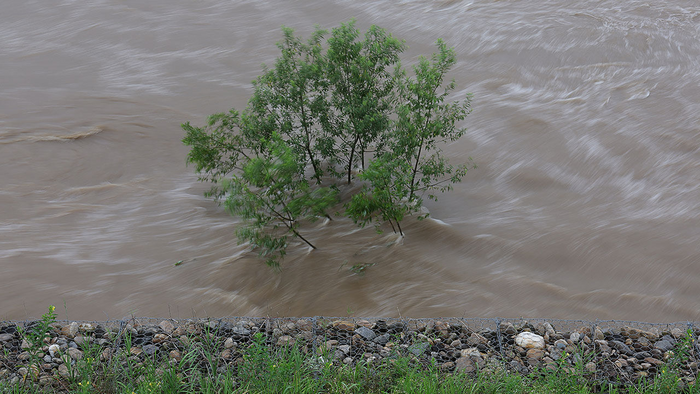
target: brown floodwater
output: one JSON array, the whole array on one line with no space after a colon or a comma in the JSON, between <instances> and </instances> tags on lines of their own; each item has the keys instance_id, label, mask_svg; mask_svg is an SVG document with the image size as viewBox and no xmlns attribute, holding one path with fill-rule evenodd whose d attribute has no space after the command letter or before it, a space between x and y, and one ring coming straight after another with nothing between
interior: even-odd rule
<instances>
[{"instance_id":1,"label":"brown floodwater","mask_svg":"<svg viewBox=\"0 0 700 394\"><path fill-rule=\"evenodd\" d=\"M671 321L700 319L700 40L700 8L695 0L642 1L392 0L94 0L25 0L3 5L0 23L0 320L33 318L55 304L62 318L97 320L134 316L306 316L310 315L516 317ZM463 139L443 149L454 163L473 157L479 167L437 202L426 202L431 220L405 222L406 238L354 227L347 219L313 223L305 230L319 250L293 244L280 272L271 271L244 245L238 245L234 234L239 222L201 194L207 189L186 165L181 122L203 124L208 114L244 107L262 63L273 63L283 24L307 35L316 23L330 29L355 16L362 30L375 23L408 43L405 64L431 52L438 37L457 49L458 62L451 75L458 81L457 98L473 92L473 112L462 124L470 129ZM347 268L359 263L368 267L362 276Z\"/></svg>"}]
</instances>

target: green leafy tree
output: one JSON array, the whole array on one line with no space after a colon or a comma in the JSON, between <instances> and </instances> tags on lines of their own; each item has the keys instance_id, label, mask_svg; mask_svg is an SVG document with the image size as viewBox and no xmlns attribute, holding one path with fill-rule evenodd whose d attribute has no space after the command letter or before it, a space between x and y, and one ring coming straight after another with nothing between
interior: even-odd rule
<instances>
[{"instance_id":1,"label":"green leafy tree","mask_svg":"<svg viewBox=\"0 0 700 394\"><path fill-rule=\"evenodd\" d=\"M327 83L324 77L325 57L323 56L321 42L326 31L317 28L306 44L294 34L292 29L283 27L284 40L277 45L281 53L272 69L264 68L264 73L253 82L254 92L249 102L249 112L254 113L260 129L278 132L303 159L312 167L314 177L319 184L323 173L320 161L334 155L334 139L321 129L321 124L326 122L329 106L327 98Z\"/></svg>"},{"instance_id":2,"label":"green leafy tree","mask_svg":"<svg viewBox=\"0 0 700 394\"><path fill-rule=\"evenodd\" d=\"M248 241L254 249L258 249L260 256L266 259L266 263L271 266L278 266L280 259L284 257L290 236L297 237L312 248L317 248L299 232L300 220L305 219L313 221L322 216L327 216L326 211L337 202L336 190L325 187L310 187L308 180L304 176L304 163L290 147L278 135L273 135L272 141L266 141L270 149L247 160L239 174L234 174L223 182L223 188L228 193L224 205L229 212L244 219L246 223L236 231L240 241Z\"/></svg>"},{"instance_id":3,"label":"green leafy tree","mask_svg":"<svg viewBox=\"0 0 700 394\"><path fill-rule=\"evenodd\" d=\"M327 187L311 187L305 175L305 161L274 131L268 138L266 129L261 133L257 126L262 122L247 111L242 117L237 111L210 116L207 127L201 128L185 123L182 127L188 132L183 142L192 147L187 161L193 163L200 174L200 180L213 182L212 188L207 194L224 203L229 212L244 219L245 224L236 231L240 242L250 242L253 249L257 249L268 265L278 267L280 259L284 257L290 236L297 237L311 247L316 247L298 231L302 219L314 220L327 215L326 210L337 202L337 191Z\"/></svg>"},{"instance_id":4,"label":"green leafy tree","mask_svg":"<svg viewBox=\"0 0 700 394\"><path fill-rule=\"evenodd\" d=\"M364 154L370 146L384 136L390 127L390 117L396 97L396 90L400 70L399 55L405 48L405 44L377 26L371 26L362 40L353 20L333 30L328 42L326 73L330 95L329 99L332 109L326 126L330 128L328 134L334 136L339 143L336 152L337 160L344 164L348 185L352 180L352 168L360 162L364 170Z\"/></svg>"},{"instance_id":5,"label":"green leafy tree","mask_svg":"<svg viewBox=\"0 0 700 394\"><path fill-rule=\"evenodd\" d=\"M399 57L406 44L374 25L362 37L353 20L333 30L324 44L327 32L318 28L306 42L295 36L291 29L283 28L284 39L278 44L281 54L271 68L263 66L263 72L253 83L253 93L245 110L212 115L204 128L183 123L186 135L182 142L191 147L187 162L194 164L200 180L213 184L207 195L222 203L230 213L244 220L237 233L240 242L248 242L272 266L278 266L292 237L317 248L300 230L304 222L328 216L327 212L337 204L340 187L333 181L352 182L352 170L359 164L363 169L358 176L365 186L345 204L346 214L359 224L388 222L395 231L404 234L400 223L405 217L420 211L424 194L434 199L436 191L447 191L467 173L468 165L452 166L442 155L440 147L461 137L466 131L455 126L470 112L470 97L454 102L448 100L455 81L444 85L445 76L456 61L454 51L438 40L438 50L430 60L423 58L413 68L414 76L409 77L401 67ZM373 152L366 167L365 155Z\"/></svg>"},{"instance_id":6,"label":"green leafy tree","mask_svg":"<svg viewBox=\"0 0 700 394\"><path fill-rule=\"evenodd\" d=\"M413 67L414 77L403 76L399 95L400 101L396 108L398 118L391 132L382 143L386 148L378 155L361 177L369 183L358 195L354 196L347 207L347 214L361 225L377 220L390 222L395 232L394 223L403 235L399 222L407 215L420 211L426 191L431 199L437 199L435 192L443 192L451 189L453 184L460 181L471 165L465 164L455 167L441 154L440 145L458 140L467 129L457 128L456 124L470 114L470 95L462 101L447 102L450 93L455 87L454 80L443 87L445 76L456 61L454 50L447 47L442 40L437 40L438 52L432 55L431 60L421 57L417 65Z\"/></svg>"}]
</instances>

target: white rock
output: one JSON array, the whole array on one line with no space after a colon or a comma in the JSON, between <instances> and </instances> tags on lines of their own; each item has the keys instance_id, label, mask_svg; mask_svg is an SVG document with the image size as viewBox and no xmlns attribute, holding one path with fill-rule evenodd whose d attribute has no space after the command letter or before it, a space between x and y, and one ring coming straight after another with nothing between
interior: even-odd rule
<instances>
[{"instance_id":1,"label":"white rock","mask_svg":"<svg viewBox=\"0 0 700 394\"><path fill-rule=\"evenodd\" d=\"M60 349L59 345L55 344L53 344L48 347L49 355L53 358L57 357L57 353L61 352L60 351Z\"/></svg>"},{"instance_id":2,"label":"white rock","mask_svg":"<svg viewBox=\"0 0 700 394\"><path fill-rule=\"evenodd\" d=\"M523 348L527 349L531 348L540 349L544 349L545 346L545 342L543 337L539 335L529 332L522 332L516 336L515 341L517 345Z\"/></svg>"},{"instance_id":3,"label":"white rock","mask_svg":"<svg viewBox=\"0 0 700 394\"><path fill-rule=\"evenodd\" d=\"M460 353L461 353L461 357L477 356L481 356L481 355L478 349L474 347L475 348L462 349Z\"/></svg>"}]
</instances>

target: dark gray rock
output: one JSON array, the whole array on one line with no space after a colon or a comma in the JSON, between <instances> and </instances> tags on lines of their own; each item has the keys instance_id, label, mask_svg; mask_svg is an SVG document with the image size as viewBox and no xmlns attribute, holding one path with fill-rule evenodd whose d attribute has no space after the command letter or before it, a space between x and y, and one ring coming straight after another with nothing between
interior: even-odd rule
<instances>
[{"instance_id":1,"label":"dark gray rock","mask_svg":"<svg viewBox=\"0 0 700 394\"><path fill-rule=\"evenodd\" d=\"M614 340L608 342L608 345L617 350L621 353L626 355L628 356L632 356L635 354L634 353L627 345L622 342Z\"/></svg>"},{"instance_id":2,"label":"dark gray rock","mask_svg":"<svg viewBox=\"0 0 700 394\"><path fill-rule=\"evenodd\" d=\"M666 339L659 340L661 341L656 342L654 346L658 349L664 352L671 350L674 346L671 342Z\"/></svg>"},{"instance_id":3,"label":"dark gray rock","mask_svg":"<svg viewBox=\"0 0 700 394\"><path fill-rule=\"evenodd\" d=\"M377 336L374 332L374 331L366 327L360 327L355 330L356 335L357 334L358 334L367 340L371 340L375 338Z\"/></svg>"},{"instance_id":4,"label":"dark gray rock","mask_svg":"<svg viewBox=\"0 0 700 394\"><path fill-rule=\"evenodd\" d=\"M638 352L634 354L634 358L635 358L638 360L643 360L652 356L650 352L649 352L641 351L643 352Z\"/></svg>"},{"instance_id":5,"label":"dark gray rock","mask_svg":"<svg viewBox=\"0 0 700 394\"><path fill-rule=\"evenodd\" d=\"M145 345L142 349L144 354L151 356L155 354L158 350L158 347L155 345L150 344L149 345Z\"/></svg>"},{"instance_id":6,"label":"dark gray rock","mask_svg":"<svg viewBox=\"0 0 700 394\"><path fill-rule=\"evenodd\" d=\"M383 334L374 338L374 342L381 345L384 345L388 343L390 339L391 338L389 334Z\"/></svg>"},{"instance_id":7,"label":"dark gray rock","mask_svg":"<svg viewBox=\"0 0 700 394\"><path fill-rule=\"evenodd\" d=\"M413 354L413 355L418 356L422 355L428 348L429 344L425 342L420 342L422 343L415 343L412 345L408 347L408 351Z\"/></svg>"}]
</instances>

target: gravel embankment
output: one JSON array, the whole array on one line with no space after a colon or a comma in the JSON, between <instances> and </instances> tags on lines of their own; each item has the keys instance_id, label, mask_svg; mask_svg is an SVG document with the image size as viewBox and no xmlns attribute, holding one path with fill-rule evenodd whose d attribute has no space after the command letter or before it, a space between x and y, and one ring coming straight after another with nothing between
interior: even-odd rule
<instances>
[{"instance_id":1,"label":"gravel embankment","mask_svg":"<svg viewBox=\"0 0 700 394\"><path fill-rule=\"evenodd\" d=\"M101 362L107 361L119 352L126 352L135 360L180 360L190 345L203 340L215 344L214 350L221 361L221 369L233 368L243 361L241 351L249 345L255 333L261 333L269 346L280 347L298 343L311 353L327 351L337 365L361 362L378 363L399 354L427 363L434 359L441 371L474 373L478 370L506 370L526 374L541 369L570 368L594 382L632 383L672 369L682 376L681 384L693 384L698 372L697 330L688 325L647 325L640 329L622 324L602 326L584 322L551 323L544 320L529 322L524 320L495 322L487 319L431 319L409 320L390 319L320 318L297 319L291 318L248 318L244 319L171 320L139 320L99 323L66 322L53 324L42 346L33 348L21 335L22 327L31 330L34 323L0 322L0 381L15 383L24 380L34 380L43 385L59 385L70 377L68 364L83 363L88 343L96 347ZM32 366L32 360L39 360L40 368Z\"/></svg>"}]
</instances>

